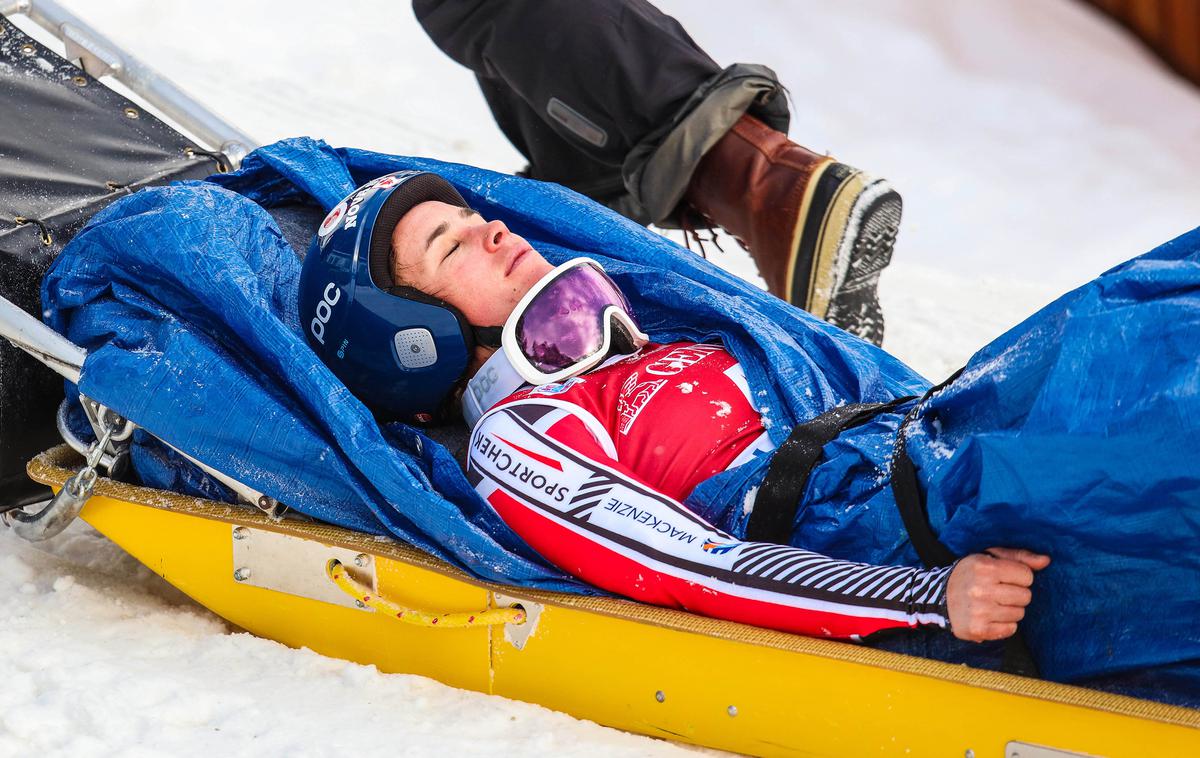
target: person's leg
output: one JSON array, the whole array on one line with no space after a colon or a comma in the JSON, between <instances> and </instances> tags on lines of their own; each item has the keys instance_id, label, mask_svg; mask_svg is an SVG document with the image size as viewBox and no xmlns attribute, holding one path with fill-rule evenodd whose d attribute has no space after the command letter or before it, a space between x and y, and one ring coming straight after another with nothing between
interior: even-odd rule
<instances>
[{"instance_id":1,"label":"person's leg","mask_svg":"<svg viewBox=\"0 0 1200 758\"><path fill-rule=\"evenodd\" d=\"M861 641L866 646L891 652L953 663L969 665L974 668L999 671L1004 667L1004 641L997 641L981 643L967 642L956 638L949 631L935 627L924 626L913 629L886 630L866 637Z\"/></svg>"},{"instance_id":2,"label":"person's leg","mask_svg":"<svg viewBox=\"0 0 1200 758\"><path fill-rule=\"evenodd\" d=\"M625 187L619 168L593 158L561 136L527 103L500 79L488 79L477 76L478 83L500 128L509 140L530 162L519 174L535 179L561 184L590 197L629 217L641 220L645 212L634 204Z\"/></svg>"},{"instance_id":3,"label":"person's leg","mask_svg":"<svg viewBox=\"0 0 1200 758\"><path fill-rule=\"evenodd\" d=\"M650 135L663 129L703 83L720 73L720 67L701 51L677 22L641 0L509 0L505 2L413 0L416 17L436 44L450 57L474 71L502 130L530 162L529 175L585 191L599 184L604 190L584 193L601 200L611 199L610 185L624 190L622 168L631 152ZM652 223L660 213L643 211L636 221ZM607 174L608 184L597 180Z\"/></svg>"},{"instance_id":4,"label":"person's leg","mask_svg":"<svg viewBox=\"0 0 1200 758\"><path fill-rule=\"evenodd\" d=\"M1200 467L1200 363L1196 360L1200 325L1200 232L1199 228L1111 270L1053 302L976 353L959 379L931 397L908 429L907 450L919 472L930 520L939 540L959 556L997 546L1022 547L1052 556L1052 564L1037 575L1023 628L1043 675L1050 679L1072 681L1200 660Z\"/></svg>"},{"instance_id":5,"label":"person's leg","mask_svg":"<svg viewBox=\"0 0 1200 758\"><path fill-rule=\"evenodd\" d=\"M882 340L883 320L876 293L879 273L888 263L900 217L900 198L886 183L796 145L785 136L790 115L775 73L763 66L737 64L722 70L699 48L678 23L642 0L512 0L502 3L413 1L417 18L443 51L475 72L502 129L530 161L529 176L556 181L583 192L641 223L722 227L739 239L751 253L771 292L877 344Z\"/></svg>"}]
</instances>

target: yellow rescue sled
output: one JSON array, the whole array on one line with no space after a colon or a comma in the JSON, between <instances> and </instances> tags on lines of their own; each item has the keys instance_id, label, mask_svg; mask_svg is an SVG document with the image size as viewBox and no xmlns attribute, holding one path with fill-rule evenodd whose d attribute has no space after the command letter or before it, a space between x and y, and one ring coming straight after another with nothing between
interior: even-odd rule
<instances>
[{"instance_id":1,"label":"yellow rescue sled","mask_svg":"<svg viewBox=\"0 0 1200 758\"><path fill-rule=\"evenodd\" d=\"M234 506L100 478L81 514L87 521L158 574L216 614L257 635L390 671L425 675L455 686L527 701L644 735L752 754L824 756L892 755L985 757L1200 755L1200 711L751 627L627 601L511 588L479 581L413 548L387 539L297 519L273 519L251 507ZM62 445L35 458L27 469L32 478L59 490L83 462L71 448Z\"/></svg>"}]
</instances>

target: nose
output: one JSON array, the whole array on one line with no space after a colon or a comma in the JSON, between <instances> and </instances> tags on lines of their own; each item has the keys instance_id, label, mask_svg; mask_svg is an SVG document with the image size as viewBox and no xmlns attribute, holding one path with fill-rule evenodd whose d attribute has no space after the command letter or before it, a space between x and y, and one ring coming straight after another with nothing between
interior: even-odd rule
<instances>
[{"instance_id":1,"label":"nose","mask_svg":"<svg viewBox=\"0 0 1200 758\"><path fill-rule=\"evenodd\" d=\"M504 223L499 220L493 220L484 225L483 230L483 242L485 250L490 253L497 252L503 243L505 238L509 231Z\"/></svg>"}]
</instances>

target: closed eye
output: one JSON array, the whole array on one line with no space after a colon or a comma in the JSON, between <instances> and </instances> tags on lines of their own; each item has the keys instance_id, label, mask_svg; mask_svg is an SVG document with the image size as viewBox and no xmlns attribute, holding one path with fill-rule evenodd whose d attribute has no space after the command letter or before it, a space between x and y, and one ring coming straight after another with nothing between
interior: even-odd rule
<instances>
[{"instance_id":1,"label":"closed eye","mask_svg":"<svg viewBox=\"0 0 1200 758\"><path fill-rule=\"evenodd\" d=\"M468 207L464 207L459 210L459 218L466 219L477 216L482 220L482 216L476 211ZM447 258L458 250L461 244L460 240L455 240L447 251L442 260L445 261Z\"/></svg>"},{"instance_id":2,"label":"closed eye","mask_svg":"<svg viewBox=\"0 0 1200 758\"><path fill-rule=\"evenodd\" d=\"M439 262L439 265L445 261L461 247L461 239L454 239ZM447 232L450 226L447 222L443 222L434 231L430 236L427 243L427 247L432 244L437 237ZM472 209L468 207L461 207L458 212L459 218L464 220L478 216L482 221L482 216Z\"/></svg>"}]
</instances>

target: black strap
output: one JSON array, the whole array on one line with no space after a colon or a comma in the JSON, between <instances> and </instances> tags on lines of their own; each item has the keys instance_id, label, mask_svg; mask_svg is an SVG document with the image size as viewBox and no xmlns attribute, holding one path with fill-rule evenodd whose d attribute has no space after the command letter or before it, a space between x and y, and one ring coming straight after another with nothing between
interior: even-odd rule
<instances>
[{"instance_id":1,"label":"black strap","mask_svg":"<svg viewBox=\"0 0 1200 758\"><path fill-rule=\"evenodd\" d=\"M922 403L916 403L906 416L896 436L891 464L891 488L905 528L918 555L928 568L948 566L957 560L957 556L940 542L929 523L927 509L919 487L915 468L906 451L906 429L915 416Z\"/></svg>"},{"instance_id":2,"label":"black strap","mask_svg":"<svg viewBox=\"0 0 1200 758\"><path fill-rule=\"evenodd\" d=\"M929 523L927 509L919 487L915 467L908 456L906 448L907 430L926 400L956 380L962 373L964 366L939 384L929 389L909 411L898 430L894 445L890 475L892 491L904 525L916 552L928 568L948 566L957 560L957 556L940 542Z\"/></svg>"},{"instance_id":3,"label":"black strap","mask_svg":"<svg viewBox=\"0 0 1200 758\"><path fill-rule=\"evenodd\" d=\"M472 326L473 334L477 344L492 348L500 349L502 340L502 327L484 327Z\"/></svg>"},{"instance_id":4,"label":"black strap","mask_svg":"<svg viewBox=\"0 0 1200 758\"><path fill-rule=\"evenodd\" d=\"M879 415L915 398L910 396L883 403L859 403L837 407L795 427L785 442L780 445L773 454L767 473L755 499L755 505L746 526L746 539L753 541L788 544L797 510L809 475L821 456L824 446L835 439L841 432L867 422Z\"/></svg>"},{"instance_id":5,"label":"black strap","mask_svg":"<svg viewBox=\"0 0 1200 758\"><path fill-rule=\"evenodd\" d=\"M919 487L915 467L907 453L906 446L907 430L925 400L961 376L962 368L938 385L930 389L908 413L897 433L891 466L891 488L903 522L914 548L925 565L931 568L951 565L959 558L938 539L929 522L926 504ZM1007 673L1031 677L1039 676L1038 668L1022 632L1019 628L1016 633L1005 641L1001 670Z\"/></svg>"},{"instance_id":6,"label":"black strap","mask_svg":"<svg viewBox=\"0 0 1200 758\"><path fill-rule=\"evenodd\" d=\"M823 447L845 430L858 426L915 398L909 395L886 403L862 403L838 407L795 427L789 437L774 453L765 478L756 497L754 509L747 524L746 539L754 541L787 544L790 540L795 516L809 475L822 454ZM959 558L939 540L931 527L914 466L906 451L907 430L925 401L957 379L963 373L961 368L944 381L928 390L908 412L897 433L891 464L891 488L904 525L919 557L930 568L952 565ZM1020 629L1016 634L1005 641L1001 670L1007 673L1035 677L1039 676L1038 669L1022 633Z\"/></svg>"}]
</instances>

